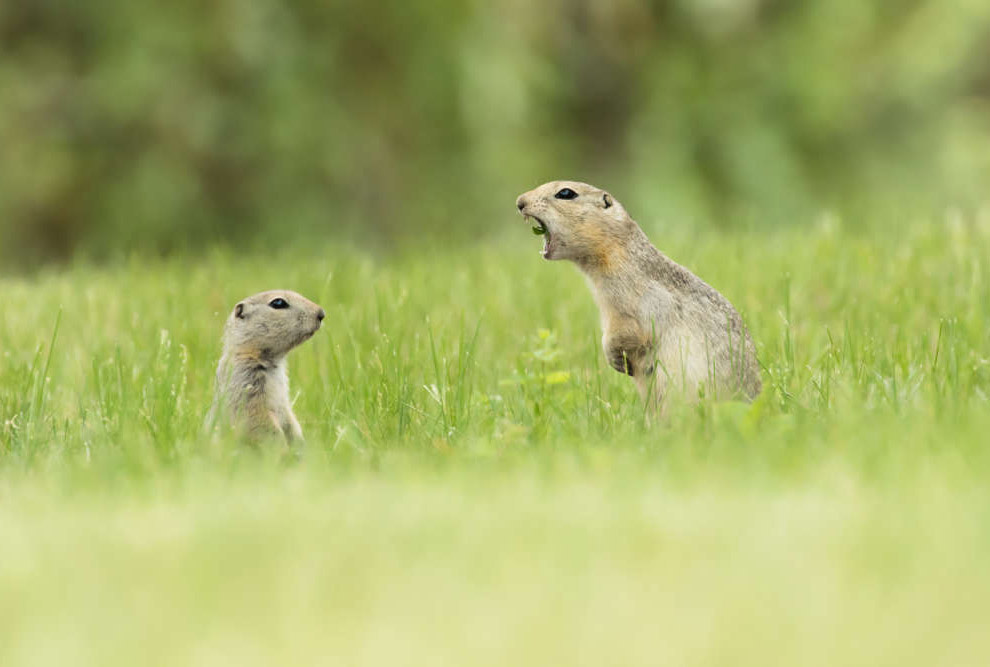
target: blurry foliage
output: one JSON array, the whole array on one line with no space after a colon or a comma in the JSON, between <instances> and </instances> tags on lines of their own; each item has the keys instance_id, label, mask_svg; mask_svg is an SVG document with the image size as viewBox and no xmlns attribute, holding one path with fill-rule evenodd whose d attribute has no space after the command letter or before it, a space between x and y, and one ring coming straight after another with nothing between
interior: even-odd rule
<instances>
[{"instance_id":1,"label":"blurry foliage","mask_svg":"<svg viewBox=\"0 0 990 667\"><path fill-rule=\"evenodd\" d=\"M377 243L426 234L475 234L510 215L514 195L552 177L598 181L636 208L637 217L711 221L728 225L743 218L804 219L824 208L844 210L869 200L911 205L981 205L990 182L990 4L984 0L552 0L534 5L516 0L383 0L379 2L240 0L151 2L115 0L7 0L0 4L0 260L7 266L70 257L78 248L98 256L132 250L164 252L212 243L359 233Z\"/></svg>"}]
</instances>

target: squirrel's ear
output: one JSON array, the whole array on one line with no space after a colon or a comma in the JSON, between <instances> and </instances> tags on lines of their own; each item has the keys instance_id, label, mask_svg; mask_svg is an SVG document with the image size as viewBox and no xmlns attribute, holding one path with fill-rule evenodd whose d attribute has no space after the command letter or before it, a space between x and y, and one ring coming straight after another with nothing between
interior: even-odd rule
<instances>
[{"instance_id":1,"label":"squirrel's ear","mask_svg":"<svg viewBox=\"0 0 990 667\"><path fill-rule=\"evenodd\" d=\"M235 307L234 311L234 315L236 318L243 319L244 317L244 303L238 303Z\"/></svg>"},{"instance_id":2,"label":"squirrel's ear","mask_svg":"<svg viewBox=\"0 0 990 667\"><path fill-rule=\"evenodd\" d=\"M603 196L604 208L608 208L612 206L612 200L611 196L607 193L603 193Z\"/></svg>"}]
</instances>

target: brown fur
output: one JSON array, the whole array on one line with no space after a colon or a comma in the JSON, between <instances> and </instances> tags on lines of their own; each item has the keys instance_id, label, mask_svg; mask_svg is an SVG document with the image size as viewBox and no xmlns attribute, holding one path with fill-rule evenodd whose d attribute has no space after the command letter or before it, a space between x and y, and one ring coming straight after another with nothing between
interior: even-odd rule
<instances>
[{"instance_id":1,"label":"brown fur","mask_svg":"<svg viewBox=\"0 0 990 667\"><path fill-rule=\"evenodd\" d=\"M600 309L605 354L612 367L633 377L642 395L661 404L674 392L692 401L703 392L717 397L753 399L762 388L753 342L738 312L718 291L656 249L621 204L605 191L585 183L555 180L517 197L517 207L525 218L535 220L546 229L543 256L550 260L568 259L584 272ZM578 195L569 199L554 196L566 187Z\"/></svg>"},{"instance_id":2,"label":"brown fur","mask_svg":"<svg viewBox=\"0 0 990 667\"><path fill-rule=\"evenodd\" d=\"M302 439L302 431L290 405L286 355L295 347L310 338L320 327L325 314L318 305L291 291L275 290L256 294L239 302L228 317L223 338L223 352L216 374L216 394L209 421L213 424L219 417L252 439L268 436L284 437L289 442ZM269 306L276 297L285 300L290 307L278 309Z\"/></svg>"}]
</instances>

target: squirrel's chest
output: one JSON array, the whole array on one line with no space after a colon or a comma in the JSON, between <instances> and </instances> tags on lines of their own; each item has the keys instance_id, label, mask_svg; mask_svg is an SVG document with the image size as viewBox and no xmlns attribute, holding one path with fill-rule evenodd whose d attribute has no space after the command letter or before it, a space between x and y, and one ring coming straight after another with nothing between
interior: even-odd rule
<instances>
[{"instance_id":1,"label":"squirrel's chest","mask_svg":"<svg viewBox=\"0 0 990 667\"><path fill-rule=\"evenodd\" d=\"M601 325L603 333L603 342L614 338L621 339L635 338L643 342L660 337L662 329L670 325L669 312L671 308L666 294L657 294L652 290L644 290L643 292L623 294L623 298L598 298Z\"/></svg>"},{"instance_id":2,"label":"squirrel's chest","mask_svg":"<svg viewBox=\"0 0 990 667\"><path fill-rule=\"evenodd\" d=\"M664 330L671 325L669 314L670 306L667 293L656 294L651 289L622 300L600 302L601 323L603 332L602 342L604 351L611 366L621 372L636 376L653 372L653 360L659 341L663 338Z\"/></svg>"},{"instance_id":3,"label":"squirrel's chest","mask_svg":"<svg viewBox=\"0 0 990 667\"><path fill-rule=\"evenodd\" d=\"M289 403L289 391L288 376L284 367L278 367L268 374L265 380L264 402L268 410L279 415Z\"/></svg>"}]
</instances>

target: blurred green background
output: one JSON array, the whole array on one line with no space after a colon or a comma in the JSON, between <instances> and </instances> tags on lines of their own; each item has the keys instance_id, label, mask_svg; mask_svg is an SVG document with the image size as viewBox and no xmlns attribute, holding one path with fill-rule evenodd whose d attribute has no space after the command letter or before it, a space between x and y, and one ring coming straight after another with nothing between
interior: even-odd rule
<instances>
[{"instance_id":1,"label":"blurred green background","mask_svg":"<svg viewBox=\"0 0 990 667\"><path fill-rule=\"evenodd\" d=\"M985 205L990 177L990 2L983 0L553 0L536 4L517 0L457 1L212 0L160 2L113 0L6 0L0 4L0 263L9 272L83 255L97 259L192 250L217 244L293 243L341 237L384 248L414 238L462 240L499 233L516 194L547 180L573 177L612 189L638 219L683 224L801 224L829 210L843 215L869 209L872 218L896 221L953 206L966 210Z\"/></svg>"}]
</instances>

